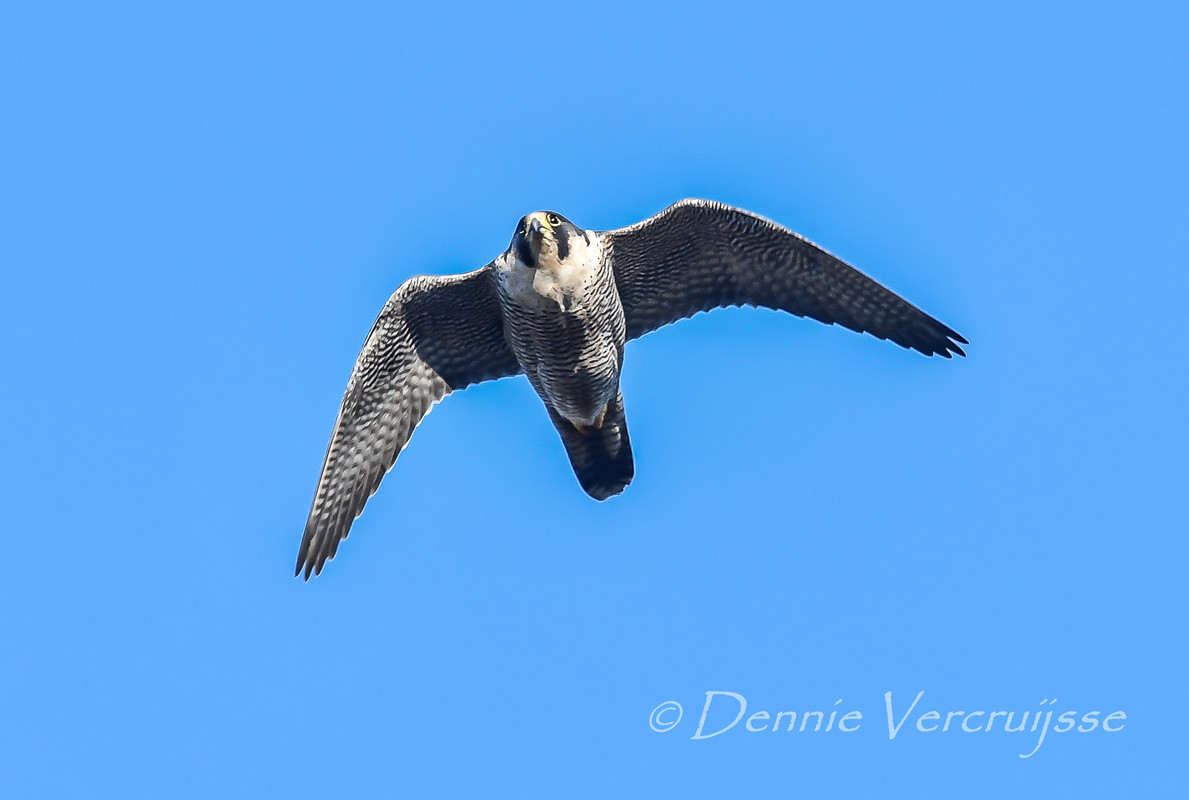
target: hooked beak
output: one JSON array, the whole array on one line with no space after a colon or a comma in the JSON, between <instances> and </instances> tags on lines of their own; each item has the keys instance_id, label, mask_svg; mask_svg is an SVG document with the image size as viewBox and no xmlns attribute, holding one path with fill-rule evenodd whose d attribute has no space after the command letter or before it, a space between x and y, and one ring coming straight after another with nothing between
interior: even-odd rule
<instances>
[{"instance_id":1,"label":"hooked beak","mask_svg":"<svg viewBox=\"0 0 1189 800\"><path fill-rule=\"evenodd\" d=\"M524 224L518 228L513 240L512 247L519 260L529 267L536 268L540 254L544 233L552 228L539 216L535 214L525 220Z\"/></svg>"}]
</instances>

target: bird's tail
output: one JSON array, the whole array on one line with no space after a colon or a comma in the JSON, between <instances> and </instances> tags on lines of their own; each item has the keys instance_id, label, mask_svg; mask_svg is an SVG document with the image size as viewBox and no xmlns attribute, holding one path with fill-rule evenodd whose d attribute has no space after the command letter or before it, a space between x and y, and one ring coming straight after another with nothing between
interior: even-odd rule
<instances>
[{"instance_id":1,"label":"bird's tail","mask_svg":"<svg viewBox=\"0 0 1189 800\"><path fill-rule=\"evenodd\" d=\"M621 493L634 477L634 464L621 393L617 393L616 398L609 404L601 427L584 434L554 410L549 408L550 416L559 432L580 485L590 496L600 501Z\"/></svg>"}]
</instances>

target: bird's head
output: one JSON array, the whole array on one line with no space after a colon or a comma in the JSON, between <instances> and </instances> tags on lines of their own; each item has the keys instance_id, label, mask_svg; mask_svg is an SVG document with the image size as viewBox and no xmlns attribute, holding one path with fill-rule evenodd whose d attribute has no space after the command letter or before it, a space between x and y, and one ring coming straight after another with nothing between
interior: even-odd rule
<instances>
[{"instance_id":1,"label":"bird's head","mask_svg":"<svg viewBox=\"0 0 1189 800\"><path fill-rule=\"evenodd\" d=\"M538 211L521 218L511 242L510 249L520 262L527 266L535 269L542 266L542 260L559 262L565 262L570 255L575 237L588 241L585 232L563 217L555 212Z\"/></svg>"}]
</instances>

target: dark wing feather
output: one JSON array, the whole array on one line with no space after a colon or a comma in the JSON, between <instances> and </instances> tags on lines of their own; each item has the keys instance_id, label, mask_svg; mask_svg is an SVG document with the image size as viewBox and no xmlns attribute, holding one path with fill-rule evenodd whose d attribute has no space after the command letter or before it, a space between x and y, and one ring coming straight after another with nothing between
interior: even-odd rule
<instances>
[{"instance_id":1,"label":"dark wing feather","mask_svg":"<svg viewBox=\"0 0 1189 800\"><path fill-rule=\"evenodd\" d=\"M613 269L626 316L628 339L635 338L672 322L718 307L745 305L763 306L868 333L929 355L965 355L958 343L968 343L962 336L839 259L788 229L748 212L711 201L683 200L639 224L601 234L610 245Z\"/></svg>"},{"instance_id":2,"label":"dark wing feather","mask_svg":"<svg viewBox=\"0 0 1189 800\"><path fill-rule=\"evenodd\" d=\"M355 364L329 444L297 561L297 574L319 574L326 560L333 558L338 546L425 414L446 394L477 382L517 374L520 369L504 338L502 319L490 266L467 274L441 277L419 276L406 281L390 298L374 325Z\"/></svg>"}]
</instances>

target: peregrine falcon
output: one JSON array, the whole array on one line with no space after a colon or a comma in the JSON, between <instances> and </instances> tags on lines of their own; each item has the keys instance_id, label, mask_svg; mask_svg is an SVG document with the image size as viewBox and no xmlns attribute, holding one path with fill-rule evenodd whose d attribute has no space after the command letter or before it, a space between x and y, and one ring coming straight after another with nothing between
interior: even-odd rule
<instances>
[{"instance_id":1,"label":"peregrine falcon","mask_svg":"<svg viewBox=\"0 0 1189 800\"><path fill-rule=\"evenodd\" d=\"M537 212L521 218L507 250L483 268L461 275L413 277L397 288L378 317L354 366L327 450L298 556L296 574L319 574L429 409L446 395L479 382L525 373L555 425L583 491L599 501L618 494L633 480L634 468L620 383L625 343L677 320L723 306L763 306L868 333L930 356L964 355L965 338L852 267L792 231L752 213L712 201L686 199L637 224L611 231L584 230L555 212Z\"/></svg>"}]
</instances>

